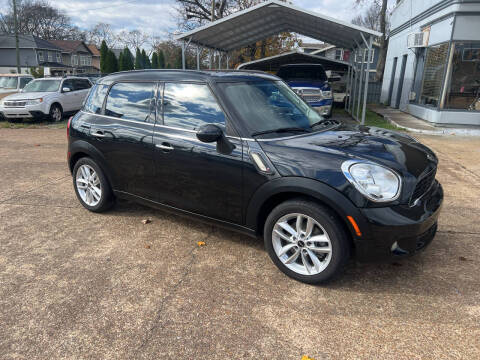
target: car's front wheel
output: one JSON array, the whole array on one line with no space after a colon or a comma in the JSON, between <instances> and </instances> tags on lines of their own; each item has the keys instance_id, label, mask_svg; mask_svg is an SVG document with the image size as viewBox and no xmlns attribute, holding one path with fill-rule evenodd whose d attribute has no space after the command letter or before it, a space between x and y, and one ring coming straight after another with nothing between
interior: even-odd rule
<instances>
[{"instance_id":1,"label":"car's front wheel","mask_svg":"<svg viewBox=\"0 0 480 360\"><path fill-rule=\"evenodd\" d=\"M307 283L320 283L331 279L340 273L348 259L350 247L347 235L344 229L335 214L327 208L312 201L297 199L287 201L274 208L266 220L264 231L265 247L273 261L282 272L295 279Z\"/></svg>"},{"instance_id":2,"label":"car's front wheel","mask_svg":"<svg viewBox=\"0 0 480 360\"><path fill-rule=\"evenodd\" d=\"M83 206L87 209L93 212L103 212L112 206L113 202L113 197L111 188L102 170L95 161L89 158L82 158L74 165L73 176L73 183L77 197Z\"/></svg>"},{"instance_id":3,"label":"car's front wheel","mask_svg":"<svg viewBox=\"0 0 480 360\"><path fill-rule=\"evenodd\" d=\"M62 108L57 104L53 104L50 109L50 111L49 116L51 120L55 122L59 122L62 120L63 116Z\"/></svg>"}]
</instances>

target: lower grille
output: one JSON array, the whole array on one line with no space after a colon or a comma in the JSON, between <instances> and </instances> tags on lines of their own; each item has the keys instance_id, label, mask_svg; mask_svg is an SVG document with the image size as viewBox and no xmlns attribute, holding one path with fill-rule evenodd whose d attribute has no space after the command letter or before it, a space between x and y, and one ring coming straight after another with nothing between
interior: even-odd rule
<instances>
[{"instance_id":1,"label":"lower grille","mask_svg":"<svg viewBox=\"0 0 480 360\"><path fill-rule=\"evenodd\" d=\"M412 204L418 199L422 197L430 188L435 180L436 172L436 168L434 168L428 173L419 180L410 199L410 204Z\"/></svg>"},{"instance_id":2,"label":"lower grille","mask_svg":"<svg viewBox=\"0 0 480 360\"><path fill-rule=\"evenodd\" d=\"M317 102L321 101L322 98L319 96L304 96L305 101L310 102Z\"/></svg>"}]
</instances>

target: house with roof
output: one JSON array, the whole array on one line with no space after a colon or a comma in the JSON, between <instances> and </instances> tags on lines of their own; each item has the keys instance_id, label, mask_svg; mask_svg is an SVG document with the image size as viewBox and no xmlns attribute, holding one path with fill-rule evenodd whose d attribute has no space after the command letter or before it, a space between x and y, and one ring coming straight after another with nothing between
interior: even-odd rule
<instances>
[{"instance_id":1,"label":"house with roof","mask_svg":"<svg viewBox=\"0 0 480 360\"><path fill-rule=\"evenodd\" d=\"M51 40L48 42L61 49L62 59L63 64L69 67L67 74L71 74L75 75L80 74L86 74L99 73L100 69L92 65L93 61L93 56L92 52L84 42L79 40Z\"/></svg>"},{"instance_id":2,"label":"house with roof","mask_svg":"<svg viewBox=\"0 0 480 360\"><path fill-rule=\"evenodd\" d=\"M100 70L100 51L95 44L88 44L87 46L90 51L92 54L92 67L96 68L96 69Z\"/></svg>"},{"instance_id":3,"label":"house with roof","mask_svg":"<svg viewBox=\"0 0 480 360\"><path fill-rule=\"evenodd\" d=\"M66 67L62 62L62 53L60 48L49 42L32 35L19 35L19 43L20 63L21 73L29 73L32 67L36 68L40 67L49 69L49 73L53 75L65 73ZM0 73L17 73L15 35L0 35Z\"/></svg>"}]
</instances>

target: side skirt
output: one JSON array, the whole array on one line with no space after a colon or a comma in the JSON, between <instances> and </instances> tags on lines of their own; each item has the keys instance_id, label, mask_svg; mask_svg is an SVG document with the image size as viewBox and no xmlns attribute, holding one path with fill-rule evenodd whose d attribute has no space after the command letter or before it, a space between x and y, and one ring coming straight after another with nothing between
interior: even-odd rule
<instances>
[{"instance_id":1,"label":"side skirt","mask_svg":"<svg viewBox=\"0 0 480 360\"><path fill-rule=\"evenodd\" d=\"M114 194L119 198L129 200L151 207L166 211L173 214L187 217L196 219L203 222L221 227L226 229L235 231L249 236L255 238L259 238L254 230L241 225L236 224L221 220L216 219L199 214L184 210L160 203L141 197L122 191L114 190Z\"/></svg>"}]
</instances>

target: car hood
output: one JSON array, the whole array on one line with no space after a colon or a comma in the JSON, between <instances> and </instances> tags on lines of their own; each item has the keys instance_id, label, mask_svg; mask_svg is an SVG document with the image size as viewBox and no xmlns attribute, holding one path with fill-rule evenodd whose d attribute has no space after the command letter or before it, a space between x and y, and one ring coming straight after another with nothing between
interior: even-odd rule
<instances>
[{"instance_id":1,"label":"car hood","mask_svg":"<svg viewBox=\"0 0 480 360\"><path fill-rule=\"evenodd\" d=\"M330 130L314 132L309 134L273 139L262 139L259 143L269 158L282 176L303 176L317 179L329 183L339 181L337 176L341 171L341 164L346 160L368 160L388 167L396 171L410 182L415 183L419 177L435 168L438 160L432 151L409 136L379 128L360 126L352 126L340 125Z\"/></svg>"},{"instance_id":2,"label":"car hood","mask_svg":"<svg viewBox=\"0 0 480 360\"><path fill-rule=\"evenodd\" d=\"M0 99L2 99L8 96L17 92L19 91L16 90L0 90Z\"/></svg>"},{"instance_id":3,"label":"car hood","mask_svg":"<svg viewBox=\"0 0 480 360\"><path fill-rule=\"evenodd\" d=\"M55 92L21 92L23 93L18 93L10 95L9 96L4 99L6 100L18 100L35 99L45 97Z\"/></svg>"}]
</instances>

